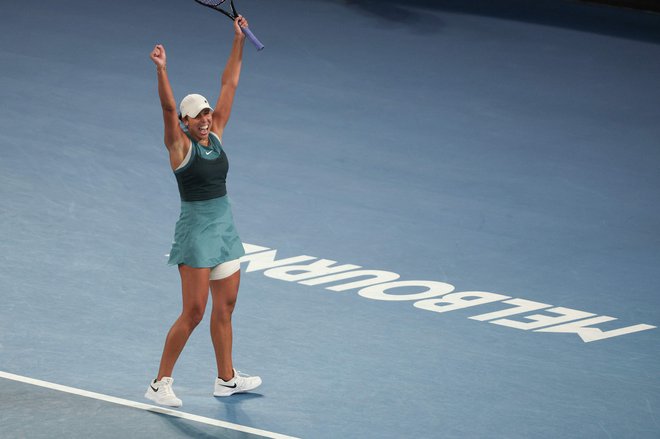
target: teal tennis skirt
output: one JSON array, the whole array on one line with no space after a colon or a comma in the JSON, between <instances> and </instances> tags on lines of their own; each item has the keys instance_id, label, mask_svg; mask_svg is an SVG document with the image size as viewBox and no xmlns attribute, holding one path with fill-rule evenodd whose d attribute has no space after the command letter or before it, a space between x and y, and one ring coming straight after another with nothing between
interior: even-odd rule
<instances>
[{"instance_id":1,"label":"teal tennis skirt","mask_svg":"<svg viewBox=\"0 0 660 439\"><path fill-rule=\"evenodd\" d=\"M184 264L196 268L213 267L224 262L240 258L245 254L241 240L235 227L229 197L225 196L208 200L187 202L182 200L180 216L176 224L174 237L168 263L172 265Z\"/></svg>"}]
</instances>

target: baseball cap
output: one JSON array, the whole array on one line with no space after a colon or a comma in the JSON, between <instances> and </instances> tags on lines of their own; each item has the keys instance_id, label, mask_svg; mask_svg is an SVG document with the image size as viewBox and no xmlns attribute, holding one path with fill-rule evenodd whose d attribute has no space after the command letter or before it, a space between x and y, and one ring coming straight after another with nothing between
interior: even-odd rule
<instances>
[{"instance_id":1,"label":"baseball cap","mask_svg":"<svg viewBox=\"0 0 660 439\"><path fill-rule=\"evenodd\" d=\"M183 98L180 104L180 110L181 118L188 116L194 118L203 110L207 108L213 111L213 109L209 104L206 98L201 95L197 94L189 94Z\"/></svg>"}]
</instances>

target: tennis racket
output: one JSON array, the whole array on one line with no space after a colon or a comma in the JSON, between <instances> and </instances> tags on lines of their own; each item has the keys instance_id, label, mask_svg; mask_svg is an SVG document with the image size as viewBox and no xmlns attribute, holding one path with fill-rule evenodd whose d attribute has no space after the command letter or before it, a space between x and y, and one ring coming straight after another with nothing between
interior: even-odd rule
<instances>
[{"instance_id":1,"label":"tennis racket","mask_svg":"<svg viewBox=\"0 0 660 439\"><path fill-rule=\"evenodd\" d=\"M222 8L221 6L226 0L194 0L198 3L204 6L206 6L222 13L228 17L233 21L239 16L235 8L233 0L230 0L231 11ZM241 28L242 31L260 52L264 47L264 46L252 32L247 28Z\"/></svg>"}]
</instances>

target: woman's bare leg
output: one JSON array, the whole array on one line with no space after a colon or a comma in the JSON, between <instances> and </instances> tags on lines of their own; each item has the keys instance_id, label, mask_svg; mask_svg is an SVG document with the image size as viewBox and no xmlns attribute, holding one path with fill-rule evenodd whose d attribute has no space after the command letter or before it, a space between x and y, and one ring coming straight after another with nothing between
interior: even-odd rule
<instances>
[{"instance_id":1,"label":"woman's bare leg","mask_svg":"<svg viewBox=\"0 0 660 439\"><path fill-rule=\"evenodd\" d=\"M181 276L182 296L183 305L181 314L172 326L167 335L162 355L157 379L159 380L163 377L171 377L174 366L190 335L203 318L208 298L210 268L195 268L184 265L179 265L179 271Z\"/></svg>"},{"instance_id":2,"label":"woman's bare leg","mask_svg":"<svg viewBox=\"0 0 660 439\"><path fill-rule=\"evenodd\" d=\"M226 381L230 380L233 376L232 347L232 323L231 319L237 298L240 281L240 270L224 279L210 281L213 304L211 318L210 330L215 353L219 377Z\"/></svg>"}]
</instances>

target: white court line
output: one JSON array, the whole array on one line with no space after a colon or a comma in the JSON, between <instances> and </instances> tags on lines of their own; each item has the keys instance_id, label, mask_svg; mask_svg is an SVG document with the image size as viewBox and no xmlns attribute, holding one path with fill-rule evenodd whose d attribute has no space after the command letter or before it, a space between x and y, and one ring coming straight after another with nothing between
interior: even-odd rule
<instances>
[{"instance_id":1,"label":"white court line","mask_svg":"<svg viewBox=\"0 0 660 439\"><path fill-rule=\"evenodd\" d=\"M110 396L102 394L39 380L31 378L0 371L0 378L5 378L11 380L55 390L94 399L166 415L185 419L210 425L276 439L298 439L294 437L267 431L219 420L196 415L184 412Z\"/></svg>"}]
</instances>

